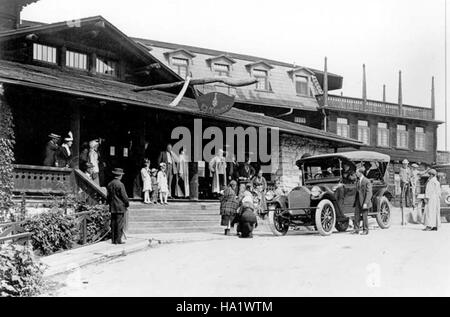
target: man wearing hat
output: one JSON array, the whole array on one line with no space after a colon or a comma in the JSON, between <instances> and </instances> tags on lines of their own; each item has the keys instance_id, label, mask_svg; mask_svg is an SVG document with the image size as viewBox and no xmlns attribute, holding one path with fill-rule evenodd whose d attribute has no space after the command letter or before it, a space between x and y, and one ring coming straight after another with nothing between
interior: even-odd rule
<instances>
[{"instance_id":1,"label":"man wearing hat","mask_svg":"<svg viewBox=\"0 0 450 317\"><path fill-rule=\"evenodd\" d=\"M425 196L425 201L424 224L426 227L423 231L437 231L441 223L440 214L440 199L441 191L440 184L437 178L437 170L433 169L428 170L429 177L428 181L426 185Z\"/></svg>"},{"instance_id":2,"label":"man wearing hat","mask_svg":"<svg viewBox=\"0 0 450 317\"><path fill-rule=\"evenodd\" d=\"M402 166L400 169L399 175L400 179L400 186L402 193L404 196L406 204L406 207L410 207L411 203L411 197L410 193L411 187L410 189L411 179L411 170L408 165L409 161L405 158L402 162Z\"/></svg>"},{"instance_id":3,"label":"man wearing hat","mask_svg":"<svg viewBox=\"0 0 450 317\"><path fill-rule=\"evenodd\" d=\"M354 204L355 209L354 222L354 230L353 234L359 234L360 226L361 214L363 219L363 230L362 235L366 235L369 233L368 220L368 213L372 206L372 185L369 179L364 176L365 172L365 167L361 167L356 170L356 175L358 179L356 183L356 192Z\"/></svg>"},{"instance_id":4,"label":"man wearing hat","mask_svg":"<svg viewBox=\"0 0 450 317\"><path fill-rule=\"evenodd\" d=\"M419 168L418 164L414 163L412 164L411 165L411 185L412 199L412 203L414 207L416 206L417 196L420 192L420 178L422 174L418 169Z\"/></svg>"},{"instance_id":5,"label":"man wearing hat","mask_svg":"<svg viewBox=\"0 0 450 317\"><path fill-rule=\"evenodd\" d=\"M61 136L52 133L48 135L50 139L46 146L45 151L45 156L43 164L45 166L49 166L54 167L56 164L56 153L59 148L59 147L58 143L61 137Z\"/></svg>"},{"instance_id":6,"label":"man wearing hat","mask_svg":"<svg viewBox=\"0 0 450 317\"><path fill-rule=\"evenodd\" d=\"M69 165L71 161L72 156L71 147L73 143L73 137L72 132L69 132L67 137L64 139L64 143L62 145L56 152L56 166L61 167L69 167Z\"/></svg>"},{"instance_id":7,"label":"man wearing hat","mask_svg":"<svg viewBox=\"0 0 450 317\"><path fill-rule=\"evenodd\" d=\"M125 220L125 215L129 206L129 202L125 187L121 180L124 173L121 168L115 168L112 172L115 178L108 184L107 189L107 202L109 205L111 216L111 221L112 243L115 244L123 244L122 239L123 231Z\"/></svg>"}]
</instances>

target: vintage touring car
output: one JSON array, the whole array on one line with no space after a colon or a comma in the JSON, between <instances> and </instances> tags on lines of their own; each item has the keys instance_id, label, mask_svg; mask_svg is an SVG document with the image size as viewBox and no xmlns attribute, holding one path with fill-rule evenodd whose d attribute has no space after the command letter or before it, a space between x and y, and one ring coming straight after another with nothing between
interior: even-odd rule
<instances>
[{"instance_id":1,"label":"vintage touring car","mask_svg":"<svg viewBox=\"0 0 450 317\"><path fill-rule=\"evenodd\" d=\"M362 166L366 167L366 177L370 179L373 189L372 208L369 212L369 216L375 217L379 226L384 229L390 227L391 201L394 195L389 191L386 172L390 160L389 156L375 152L363 151L354 151L305 157L296 162L301 171L304 186L296 187L286 196L275 196L273 192L267 192L266 197L268 214L267 215L269 225L274 235L285 235L289 229L303 226L313 227L322 235L330 235L335 227L340 232L346 231L349 226L349 220L354 217L354 203L356 192L356 177L354 173L357 167Z\"/></svg>"}]
</instances>

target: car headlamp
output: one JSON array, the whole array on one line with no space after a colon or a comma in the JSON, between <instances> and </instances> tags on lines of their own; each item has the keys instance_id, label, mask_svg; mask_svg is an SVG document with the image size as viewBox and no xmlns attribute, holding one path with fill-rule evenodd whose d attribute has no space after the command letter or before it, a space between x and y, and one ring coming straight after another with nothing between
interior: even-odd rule
<instances>
[{"instance_id":1,"label":"car headlamp","mask_svg":"<svg viewBox=\"0 0 450 317\"><path fill-rule=\"evenodd\" d=\"M275 196L274 192L270 190L268 191L267 191L265 195L265 199L269 201L273 199Z\"/></svg>"},{"instance_id":2,"label":"car headlamp","mask_svg":"<svg viewBox=\"0 0 450 317\"><path fill-rule=\"evenodd\" d=\"M321 192L322 192L320 188L321 187L315 186L311 189L311 194L313 197L317 197L320 196Z\"/></svg>"}]
</instances>

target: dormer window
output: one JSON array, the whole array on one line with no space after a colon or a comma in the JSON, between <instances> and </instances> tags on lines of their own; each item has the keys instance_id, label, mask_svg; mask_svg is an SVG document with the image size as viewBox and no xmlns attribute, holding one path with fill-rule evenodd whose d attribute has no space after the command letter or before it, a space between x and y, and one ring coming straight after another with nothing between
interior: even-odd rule
<instances>
[{"instance_id":1,"label":"dormer window","mask_svg":"<svg viewBox=\"0 0 450 317\"><path fill-rule=\"evenodd\" d=\"M265 91L269 90L269 85L268 72L267 70L255 69L253 71L253 75L258 81L256 84L256 90L265 90Z\"/></svg>"},{"instance_id":2,"label":"dormer window","mask_svg":"<svg viewBox=\"0 0 450 317\"><path fill-rule=\"evenodd\" d=\"M226 64L218 63L214 63L213 66L213 68L215 75L220 76L225 76L229 77L230 75L230 65Z\"/></svg>"},{"instance_id":3,"label":"dormer window","mask_svg":"<svg viewBox=\"0 0 450 317\"><path fill-rule=\"evenodd\" d=\"M34 43L33 46L33 60L38 61L54 64L57 64L57 49L54 47Z\"/></svg>"},{"instance_id":4,"label":"dormer window","mask_svg":"<svg viewBox=\"0 0 450 317\"><path fill-rule=\"evenodd\" d=\"M296 93L299 95L309 95L308 90L309 92L308 85L309 80L308 77L299 75L295 75L295 81Z\"/></svg>"},{"instance_id":5,"label":"dormer window","mask_svg":"<svg viewBox=\"0 0 450 317\"><path fill-rule=\"evenodd\" d=\"M96 62L96 72L99 74L107 75L112 76L117 76L117 62L115 61L100 57L97 57Z\"/></svg>"},{"instance_id":6,"label":"dormer window","mask_svg":"<svg viewBox=\"0 0 450 317\"><path fill-rule=\"evenodd\" d=\"M68 50L66 52L66 66L69 67L77 69L86 70L87 70L87 55L85 54L80 53Z\"/></svg>"},{"instance_id":7,"label":"dormer window","mask_svg":"<svg viewBox=\"0 0 450 317\"><path fill-rule=\"evenodd\" d=\"M175 71L180 77L185 78L187 77L189 69L189 60L186 58L172 57L172 64Z\"/></svg>"}]
</instances>

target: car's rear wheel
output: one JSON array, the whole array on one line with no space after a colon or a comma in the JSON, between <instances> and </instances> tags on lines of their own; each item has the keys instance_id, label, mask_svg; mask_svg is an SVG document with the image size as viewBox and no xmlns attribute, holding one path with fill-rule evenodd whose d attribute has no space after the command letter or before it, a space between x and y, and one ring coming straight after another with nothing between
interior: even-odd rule
<instances>
[{"instance_id":1,"label":"car's rear wheel","mask_svg":"<svg viewBox=\"0 0 450 317\"><path fill-rule=\"evenodd\" d=\"M321 235L326 236L330 235L336 223L336 215L334 206L331 201L325 199L320 201L317 207L315 215L315 224L318 231Z\"/></svg>"},{"instance_id":2,"label":"car's rear wheel","mask_svg":"<svg viewBox=\"0 0 450 317\"><path fill-rule=\"evenodd\" d=\"M286 219L281 216L282 212L280 205L276 204L269 206L268 220L269 226L273 234L277 236L282 236L286 235L289 229L289 223Z\"/></svg>"},{"instance_id":3,"label":"car's rear wheel","mask_svg":"<svg viewBox=\"0 0 450 317\"><path fill-rule=\"evenodd\" d=\"M335 224L336 229L340 232L344 232L347 231L347 230L349 226L349 220L345 220L347 221L340 221L336 222L336 226Z\"/></svg>"},{"instance_id":4,"label":"car's rear wheel","mask_svg":"<svg viewBox=\"0 0 450 317\"><path fill-rule=\"evenodd\" d=\"M390 227L391 213L391 206L389 200L384 195L380 200L378 205L378 209L376 217L377 222L380 228L384 229L388 229Z\"/></svg>"}]
</instances>

